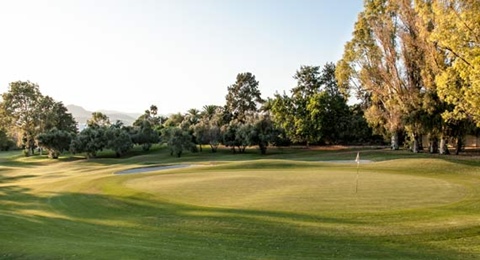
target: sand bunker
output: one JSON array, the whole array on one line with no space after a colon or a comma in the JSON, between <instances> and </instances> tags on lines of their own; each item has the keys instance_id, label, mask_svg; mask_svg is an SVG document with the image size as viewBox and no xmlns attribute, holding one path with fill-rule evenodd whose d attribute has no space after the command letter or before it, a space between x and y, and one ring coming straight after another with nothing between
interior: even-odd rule
<instances>
[{"instance_id":1,"label":"sand bunker","mask_svg":"<svg viewBox=\"0 0 480 260\"><path fill-rule=\"evenodd\" d=\"M135 168L121 171L114 173L117 174L126 174L143 173L156 171L163 170L173 169L190 167L192 165L181 164L177 164L179 165L174 165L154 166L138 168Z\"/></svg>"},{"instance_id":2,"label":"sand bunker","mask_svg":"<svg viewBox=\"0 0 480 260\"><path fill-rule=\"evenodd\" d=\"M346 164L354 164L357 162L354 160L322 160L321 162L333 163ZM364 164L373 163L373 161L369 160L360 160L360 164Z\"/></svg>"}]
</instances>

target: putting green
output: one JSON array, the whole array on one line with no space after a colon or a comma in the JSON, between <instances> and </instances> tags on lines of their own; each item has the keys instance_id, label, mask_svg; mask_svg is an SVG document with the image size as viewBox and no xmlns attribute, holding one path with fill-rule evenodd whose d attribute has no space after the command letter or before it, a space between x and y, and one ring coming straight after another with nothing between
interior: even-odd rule
<instances>
[{"instance_id":1,"label":"putting green","mask_svg":"<svg viewBox=\"0 0 480 260\"><path fill-rule=\"evenodd\" d=\"M327 211L368 212L433 207L453 203L462 199L467 192L464 187L441 179L410 175L366 172L360 172L358 186L358 192L355 194L356 170L342 171L327 169L276 170L232 171L205 171L195 172L195 168L176 174L142 175L132 176L123 185L136 190L153 194L163 201L200 206L260 210L311 213L319 213Z\"/></svg>"}]
</instances>

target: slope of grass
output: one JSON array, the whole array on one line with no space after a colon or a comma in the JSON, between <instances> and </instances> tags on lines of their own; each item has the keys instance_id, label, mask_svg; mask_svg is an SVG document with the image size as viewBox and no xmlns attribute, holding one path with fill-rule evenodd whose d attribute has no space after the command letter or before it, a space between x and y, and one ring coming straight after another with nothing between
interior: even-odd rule
<instances>
[{"instance_id":1,"label":"slope of grass","mask_svg":"<svg viewBox=\"0 0 480 260\"><path fill-rule=\"evenodd\" d=\"M327 151L291 150L274 151L264 158L253 151L243 155L233 155L228 152L189 154L182 158L170 157L163 148L148 154L143 154L120 160L111 158L88 160L64 158L59 161L53 161L38 157L26 158L6 156L0 169L0 259L149 259L154 258L181 259L252 259L333 258L377 259L382 258L409 259L480 259L480 162L473 160L466 162L461 159L377 150L361 151L362 158L378 161L371 164L360 165L358 193L355 193L356 164L334 164L320 161L336 159L354 160L357 150ZM117 171L147 165L177 163L193 164L193 167L138 174L114 175Z\"/></svg>"}]
</instances>

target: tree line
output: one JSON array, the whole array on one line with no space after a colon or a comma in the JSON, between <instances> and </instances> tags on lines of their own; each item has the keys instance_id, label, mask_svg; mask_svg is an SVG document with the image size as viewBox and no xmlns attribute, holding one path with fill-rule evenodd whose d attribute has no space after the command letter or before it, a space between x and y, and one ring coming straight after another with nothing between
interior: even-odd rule
<instances>
[{"instance_id":1,"label":"tree line","mask_svg":"<svg viewBox=\"0 0 480 260\"><path fill-rule=\"evenodd\" d=\"M302 66L294 76L298 83L291 91L291 95L277 93L273 98L262 99L258 81L251 72L239 73L234 84L228 86L224 106L206 105L200 110L192 108L185 113L176 113L167 117L159 115L157 107L153 104L130 126L125 126L119 121L112 123L107 116L96 111L88 121L86 128L78 132L75 121L63 104L41 94L38 85L30 82L12 82L8 91L2 95L0 106L0 116L3 127L0 132L14 139L19 147L23 148L27 156L33 154L36 147L47 150L50 157L57 158L63 152L67 151L85 154L87 158L95 157L100 150L111 149L119 158L137 145L147 152L153 144L162 143L166 144L172 155L179 156L186 151L197 152L208 146L211 152L216 152L220 144L229 147L233 153L244 153L247 147L257 146L260 153L265 154L269 146L284 146L292 144L336 144L361 143L379 141L373 134L363 117L363 113L359 106L348 106L347 101L341 94L335 80L335 64L327 63L322 70L317 66Z\"/></svg>"},{"instance_id":2,"label":"tree line","mask_svg":"<svg viewBox=\"0 0 480 260\"><path fill-rule=\"evenodd\" d=\"M102 149L111 149L119 156L125 155L135 144L147 151L155 143L166 143L172 155L179 156L186 151L201 151L205 145L214 153L221 144L228 147L235 153L243 153L247 147L256 146L263 155L270 146L324 144L360 144L380 142L390 139L392 149L399 149L402 140L412 151L417 152L423 149L422 137L428 136L428 152L448 154L447 142L455 141L457 154L463 146L464 135L478 131L480 124L480 2L475 0L365 0L363 10L359 15L350 41L346 43L342 58L336 64L328 63L323 66L301 66L293 76L297 83L289 92L275 93L273 97L262 98L257 79L251 72L239 73L234 83L228 87L224 105L206 105L200 110L193 108L184 113L178 113L165 117L158 114L157 107L153 105L130 126L125 126L120 122L111 123L105 115L94 112L85 129L78 133L75 122L62 103L40 93L38 85L28 82L12 82L8 91L2 95L0 106L0 149L6 149L15 143L29 155L33 153L35 147L43 147L54 157L67 150L93 157ZM347 100L353 94L361 103L349 106Z\"/></svg>"}]
</instances>

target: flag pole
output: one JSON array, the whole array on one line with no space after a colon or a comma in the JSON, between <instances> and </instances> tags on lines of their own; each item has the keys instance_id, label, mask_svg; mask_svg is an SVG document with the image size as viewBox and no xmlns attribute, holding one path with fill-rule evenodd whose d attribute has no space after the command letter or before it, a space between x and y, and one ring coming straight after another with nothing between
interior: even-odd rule
<instances>
[{"instance_id":1,"label":"flag pole","mask_svg":"<svg viewBox=\"0 0 480 260\"><path fill-rule=\"evenodd\" d=\"M358 191L358 187L359 173L360 157L359 153L358 151L357 156L355 161L357 164L356 180L355 189L355 193L359 192Z\"/></svg>"}]
</instances>

